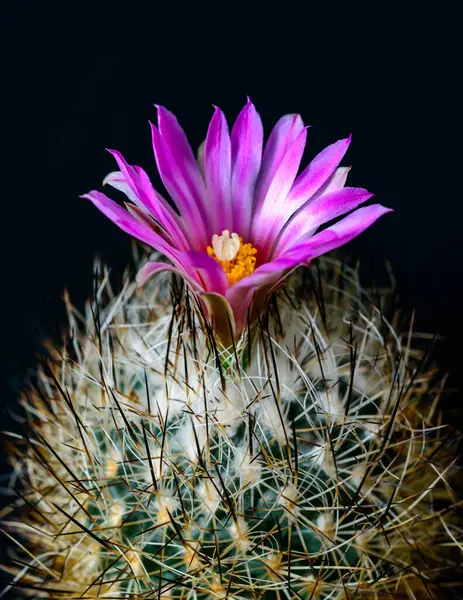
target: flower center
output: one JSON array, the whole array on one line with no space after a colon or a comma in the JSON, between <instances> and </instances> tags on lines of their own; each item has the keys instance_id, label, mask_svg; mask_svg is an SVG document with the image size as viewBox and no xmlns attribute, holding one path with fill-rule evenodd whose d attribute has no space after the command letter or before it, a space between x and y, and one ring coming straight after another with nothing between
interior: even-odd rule
<instances>
[{"instance_id":1,"label":"flower center","mask_svg":"<svg viewBox=\"0 0 463 600\"><path fill-rule=\"evenodd\" d=\"M208 255L214 258L223 268L231 285L254 272L255 268L257 249L250 243L243 244L240 236L236 233L231 233L227 230L223 230L221 235L214 234L212 238L212 247L207 245L207 251Z\"/></svg>"}]
</instances>

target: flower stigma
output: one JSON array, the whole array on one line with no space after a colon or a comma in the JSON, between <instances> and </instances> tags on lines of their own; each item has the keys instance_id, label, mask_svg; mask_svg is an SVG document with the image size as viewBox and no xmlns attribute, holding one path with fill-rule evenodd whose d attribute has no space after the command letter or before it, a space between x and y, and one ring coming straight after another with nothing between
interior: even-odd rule
<instances>
[{"instance_id":1,"label":"flower stigma","mask_svg":"<svg viewBox=\"0 0 463 600\"><path fill-rule=\"evenodd\" d=\"M214 234L212 238L212 246L207 246L207 251L208 255L215 259L223 268L230 284L233 285L245 277L251 275L255 269L257 249L250 243L242 244L242 238L236 233L230 233L229 230L223 230L221 235Z\"/></svg>"},{"instance_id":2,"label":"flower stigma","mask_svg":"<svg viewBox=\"0 0 463 600\"><path fill-rule=\"evenodd\" d=\"M221 235L214 234L212 238L212 248L217 258L221 261L230 261L234 260L238 253L241 245L241 241L238 235L235 233L230 234L229 230L223 230Z\"/></svg>"}]
</instances>

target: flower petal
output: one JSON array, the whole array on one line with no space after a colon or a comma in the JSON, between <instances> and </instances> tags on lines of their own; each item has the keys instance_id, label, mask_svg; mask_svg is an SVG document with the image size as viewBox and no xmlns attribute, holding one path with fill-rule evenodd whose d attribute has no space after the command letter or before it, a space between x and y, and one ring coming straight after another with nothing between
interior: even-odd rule
<instances>
[{"instance_id":1,"label":"flower petal","mask_svg":"<svg viewBox=\"0 0 463 600\"><path fill-rule=\"evenodd\" d=\"M319 233L305 242L299 244L280 257L257 268L252 275L244 278L229 288L226 296L234 312L237 325L237 329L239 329L254 295L259 293L259 288L267 287L268 291L272 289L288 276L291 271L301 265L307 264L314 258L341 246L354 238L366 229L381 216L393 210L380 205L376 204L365 208L360 208L334 225Z\"/></svg>"},{"instance_id":2,"label":"flower petal","mask_svg":"<svg viewBox=\"0 0 463 600\"><path fill-rule=\"evenodd\" d=\"M288 150L298 137L304 128L303 122L299 114L290 114L282 117L276 124L272 131L266 144L263 156L261 168L256 186L255 201L255 210L259 211L265 199L277 171L285 155Z\"/></svg>"},{"instance_id":3,"label":"flower petal","mask_svg":"<svg viewBox=\"0 0 463 600\"><path fill-rule=\"evenodd\" d=\"M326 253L347 243L364 231L378 219L383 215L394 210L375 203L374 205L358 209L337 223L318 233L308 240L298 244L285 253L285 257L304 262Z\"/></svg>"},{"instance_id":4,"label":"flower petal","mask_svg":"<svg viewBox=\"0 0 463 600\"><path fill-rule=\"evenodd\" d=\"M173 246L175 245L172 239L162 227L144 210L135 205L128 202L123 204L128 212L137 220L148 227L151 230L153 230L159 235L168 243Z\"/></svg>"},{"instance_id":5,"label":"flower petal","mask_svg":"<svg viewBox=\"0 0 463 600\"><path fill-rule=\"evenodd\" d=\"M262 121L253 104L249 101L240 113L232 129L231 136L232 169L231 182L231 198L233 209L233 225L232 230L240 235L246 243L249 238L249 232L253 208L255 186L262 160L263 132Z\"/></svg>"},{"instance_id":6,"label":"flower petal","mask_svg":"<svg viewBox=\"0 0 463 600\"><path fill-rule=\"evenodd\" d=\"M235 317L232 309L227 299L222 295L214 293L204 293L200 296L207 308L212 327L215 333L224 347L231 347L236 333Z\"/></svg>"},{"instance_id":7,"label":"flower petal","mask_svg":"<svg viewBox=\"0 0 463 600\"><path fill-rule=\"evenodd\" d=\"M340 140L321 151L309 164L296 180L289 193L285 203L284 217L288 217L314 195L335 171L346 152L349 146L351 139L351 135L348 138Z\"/></svg>"},{"instance_id":8,"label":"flower petal","mask_svg":"<svg viewBox=\"0 0 463 600\"><path fill-rule=\"evenodd\" d=\"M342 189L346 183L347 177L351 167L338 167L335 171L329 178L306 203L308 205L315 201L322 196L329 193ZM270 256L276 256L282 253L280 240L285 229L285 225L291 220L291 216L286 215L282 212L280 216L279 222L275 223L275 234L276 238L270 250ZM309 237L316 231L317 227L311 228L313 229L306 228L305 237ZM295 215L297 217L297 210Z\"/></svg>"},{"instance_id":9,"label":"flower petal","mask_svg":"<svg viewBox=\"0 0 463 600\"><path fill-rule=\"evenodd\" d=\"M333 174L324 185L320 188L319 192L328 193L340 189L344 187L347 179L348 174L352 168L349 166L347 167L338 167Z\"/></svg>"},{"instance_id":10,"label":"flower petal","mask_svg":"<svg viewBox=\"0 0 463 600\"><path fill-rule=\"evenodd\" d=\"M259 304L258 311L263 309L269 294L273 288L291 268L294 268L294 261L290 258L282 258L262 265L251 275L244 278L229 288L226 294L226 297L232 308L235 318L237 335L244 329L251 306L258 299Z\"/></svg>"},{"instance_id":11,"label":"flower petal","mask_svg":"<svg viewBox=\"0 0 463 600\"><path fill-rule=\"evenodd\" d=\"M158 127L161 135L171 150L172 154L178 153L179 161L196 177L201 178L194 154L184 131L179 124L177 119L174 114L162 106L156 105L158 117Z\"/></svg>"},{"instance_id":12,"label":"flower petal","mask_svg":"<svg viewBox=\"0 0 463 600\"><path fill-rule=\"evenodd\" d=\"M228 280L223 268L219 265L217 261L204 252L192 250L182 254L190 269L193 269L197 271L203 283L204 290L224 295L229 286Z\"/></svg>"},{"instance_id":13,"label":"flower petal","mask_svg":"<svg viewBox=\"0 0 463 600\"><path fill-rule=\"evenodd\" d=\"M180 253L147 225L141 222L116 203L110 199L103 193L94 190L80 197L88 199L106 216L127 233L161 252L167 257L178 263Z\"/></svg>"},{"instance_id":14,"label":"flower petal","mask_svg":"<svg viewBox=\"0 0 463 600\"><path fill-rule=\"evenodd\" d=\"M231 346L235 332L235 322L233 312L225 296L212 292L205 292L201 285L191 276L184 271L166 263L149 261L138 272L136 277L137 285L141 287L154 275L160 272L167 271L173 272L183 278L193 291L204 304L211 326L223 345L227 347Z\"/></svg>"},{"instance_id":15,"label":"flower petal","mask_svg":"<svg viewBox=\"0 0 463 600\"><path fill-rule=\"evenodd\" d=\"M121 182L114 174L108 181L108 177L103 181L111 184L115 188L125 192L128 196L136 205L145 210L159 222L182 251L191 245L187 239L183 230L180 225L178 217L172 209L159 194L155 191L147 174L141 167L135 167L127 163L120 152L113 150L108 150L115 159L125 180L125 187ZM124 189L128 188L132 193L130 197Z\"/></svg>"},{"instance_id":16,"label":"flower petal","mask_svg":"<svg viewBox=\"0 0 463 600\"><path fill-rule=\"evenodd\" d=\"M268 251L279 231L275 224L280 218L283 203L292 186L297 174L303 154L305 146L307 134L305 127L286 151L278 167L274 172L274 176L268 188L267 193L253 221L253 229L252 236L253 244L259 248L261 259L267 260L268 256Z\"/></svg>"},{"instance_id":17,"label":"flower petal","mask_svg":"<svg viewBox=\"0 0 463 600\"><path fill-rule=\"evenodd\" d=\"M158 211L158 202L156 198L150 182L141 181L139 174L133 166L127 163L123 156L119 151L108 149L106 150L113 156L116 161L128 187L132 191L133 195L131 199L135 196L136 200L134 202L147 210L157 218L156 214ZM121 189L121 185L119 185L117 189ZM106 183L108 178L105 178Z\"/></svg>"},{"instance_id":18,"label":"flower petal","mask_svg":"<svg viewBox=\"0 0 463 600\"><path fill-rule=\"evenodd\" d=\"M174 201L184 222L188 223L188 232L192 245L197 249L204 248L209 242L207 217L203 214L203 199L199 198L200 190L196 189L195 183L191 178L182 161L183 156L176 147L171 148L154 125L151 124L153 149L159 173L165 188Z\"/></svg>"},{"instance_id":19,"label":"flower petal","mask_svg":"<svg viewBox=\"0 0 463 600\"><path fill-rule=\"evenodd\" d=\"M103 186L109 185L125 194L129 200L138 206L143 203L141 203L136 193L134 193L132 189L128 183L124 175L121 171L113 171L106 176L103 181Z\"/></svg>"},{"instance_id":20,"label":"flower petal","mask_svg":"<svg viewBox=\"0 0 463 600\"><path fill-rule=\"evenodd\" d=\"M204 150L204 168L207 187L211 204L210 208L214 233L220 234L223 229L232 230L233 214L231 203L231 143L227 123L225 117L220 109L216 107L208 129Z\"/></svg>"},{"instance_id":21,"label":"flower petal","mask_svg":"<svg viewBox=\"0 0 463 600\"><path fill-rule=\"evenodd\" d=\"M159 131L163 139L169 148L172 155L180 170L182 171L183 177L191 194L194 198L197 204L203 218L207 223L208 219L207 193L204 179L193 151L188 141L186 134L179 124L175 115L160 105L156 105L158 116L158 125Z\"/></svg>"},{"instance_id":22,"label":"flower petal","mask_svg":"<svg viewBox=\"0 0 463 600\"><path fill-rule=\"evenodd\" d=\"M195 292L201 294L203 290L199 282L195 280L192 276L185 271L167 263L161 262L147 261L139 270L136 276L136 282L138 287L142 287L151 277L160 272L167 271L173 272L183 278L192 289Z\"/></svg>"},{"instance_id":23,"label":"flower petal","mask_svg":"<svg viewBox=\"0 0 463 600\"><path fill-rule=\"evenodd\" d=\"M356 208L374 195L362 188L352 188L348 187L326 193L314 200L309 200L289 221L281 234L274 252L274 256L279 256L290 249L303 239L308 237L321 225L331 220Z\"/></svg>"}]
</instances>

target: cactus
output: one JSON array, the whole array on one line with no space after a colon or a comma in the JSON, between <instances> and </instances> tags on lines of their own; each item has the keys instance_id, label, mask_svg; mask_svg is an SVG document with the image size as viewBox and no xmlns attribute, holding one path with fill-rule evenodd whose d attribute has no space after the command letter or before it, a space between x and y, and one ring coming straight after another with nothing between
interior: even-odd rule
<instances>
[{"instance_id":1,"label":"cactus","mask_svg":"<svg viewBox=\"0 0 463 600\"><path fill-rule=\"evenodd\" d=\"M456 499L450 483L455 471L455 435L442 424L438 406L443 386L424 354L414 348L412 328L403 335L397 314L389 321L384 317L391 293L384 289L376 300L360 286L358 271L325 257L318 264L318 283L296 273L277 294L267 313L230 348L223 348L215 339L192 296L171 276L163 273L140 290L127 277L121 293L114 293L106 269L97 278L95 296L82 315L65 295L70 326L62 349L51 346L32 386L20 400L26 416L20 433L11 434L10 451L13 470L9 491L17 494L2 514L2 529L12 545L7 592L37 598L241 599L434 598L447 590L443 579L453 566L453 553L461 548L459 531L452 508Z\"/></svg>"}]
</instances>

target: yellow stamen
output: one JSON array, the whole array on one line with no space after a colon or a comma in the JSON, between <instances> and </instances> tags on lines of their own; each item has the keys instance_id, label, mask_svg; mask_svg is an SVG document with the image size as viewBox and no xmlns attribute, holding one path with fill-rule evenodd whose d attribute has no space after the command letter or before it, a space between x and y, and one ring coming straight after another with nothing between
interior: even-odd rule
<instances>
[{"instance_id":1,"label":"yellow stamen","mask_svg":"<svg viewBox=\"0 0 463 600\"><path fill-rule=\"evenodd\" d=\"M224 230L221 236L215 234L212 239L212 246L207 246L207 251L208 255L215 259L223 268L231 286L243 278L253 273L255 269L257 249L250 243L243 244L242 239L235 233L230 234L229 230Z\"/></svg>"}]
</instances>

